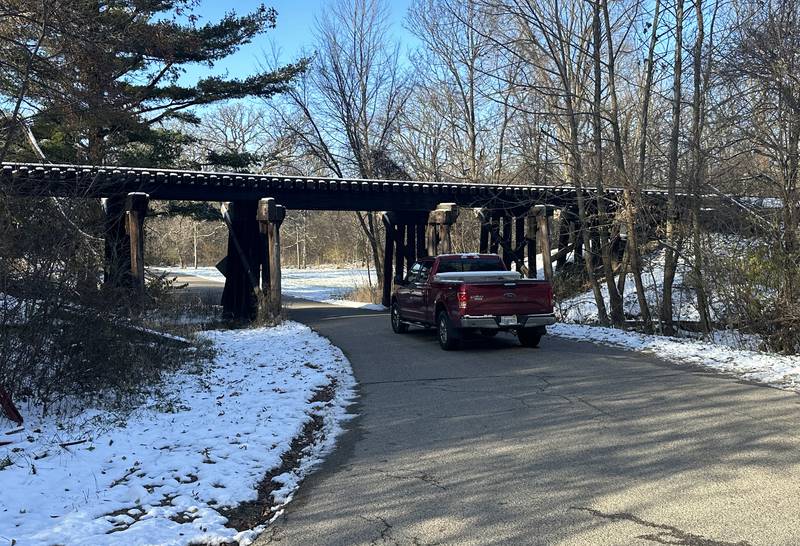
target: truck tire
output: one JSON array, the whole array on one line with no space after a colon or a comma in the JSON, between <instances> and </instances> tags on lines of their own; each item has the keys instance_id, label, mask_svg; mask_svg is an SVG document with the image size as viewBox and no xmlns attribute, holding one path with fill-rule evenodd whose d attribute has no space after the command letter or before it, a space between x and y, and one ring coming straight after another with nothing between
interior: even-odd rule
<instances>
[{"instance_id":1,"label":"truck tire","mask_svg":"<svg viewBox=\"0 0 800 546\"><path fill-rule=\"evenodd\" d=\"M457 349L460 343L459 335L457 329L453 327L446 311L441 311L437 318L437 335L440 346L443 350L452 350Z\"/></svg>"},{"instance_id":2,"label":"truck tire","mask_svg":"<svg viewBox=\"0 0 800 546\"><path fill-rule=\"evenodd\" d=\"M522 328L517 333L520 343L523 347L534 348L538 347L543 333L539 328Z\"/></svg>"},{"instance_id":3,"label":"truck tire","mask_svg":"<svg viewBox=\"0 0 800 546\"><path fill-rule=\"evenodd\" d=\"M392 330L395 332L393 333L402 334L408 332L409 328L408 324L402 322L399 312L399 308L397 302L393 302L391 307L390 314Z\"/></svg>"}]
</instances>

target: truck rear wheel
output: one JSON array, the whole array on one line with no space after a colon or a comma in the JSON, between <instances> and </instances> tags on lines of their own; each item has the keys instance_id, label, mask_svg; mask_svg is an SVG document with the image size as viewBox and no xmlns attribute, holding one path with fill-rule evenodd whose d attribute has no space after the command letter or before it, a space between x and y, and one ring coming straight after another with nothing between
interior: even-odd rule
<instances>
[{"instance_id":1,"label":"truck rear wheel","mask_svg":"<svg viewBox=\"0 0 800 546\"><path fill-rule=\"evenodd\" d=\"M458 348L459 344L459 339L457 331L452 325L446 311L441 311L437 318L437 335L440 345L443 350L453 350Z\"/></svg>"},{"instance_id":2,"label":"truck rear wheel","mask_svg":"<svg viewBox=\"0 0 800 546\"><path fill-rule=\"evenodd\" d=\"M523 347L534 348L538 347L543 333L540 328L523 328L518 331L517 334L520 343Z\"/></svg>"},{"instance_id":3,"label":"truck rear wheel","mask_svg":"<svg viewBox=\"0 0 800 546\"><path fill-rule=\"evenodd\" d=\"M394 302L391 307L390 313L392 330L398 334L402 334L407 332L409 328L408 324L402 322L399 312L397 302Z\"/></svg>"}]
</instances>

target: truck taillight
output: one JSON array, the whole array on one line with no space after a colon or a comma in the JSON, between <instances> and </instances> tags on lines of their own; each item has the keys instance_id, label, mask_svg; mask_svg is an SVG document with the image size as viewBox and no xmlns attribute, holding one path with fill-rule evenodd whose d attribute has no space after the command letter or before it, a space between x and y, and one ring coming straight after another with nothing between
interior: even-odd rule
<instances>
[{"instance_id":1,"label":"truck taillight","mask_svg":"<svg viewBox=\"0 0 800 546\"><path fill-rule=\"evenodd\" d=\"M466 291L466 286L462 285L459 289L457 296L458 300L458 306L460 311L465 311L467 307L468 295Z\"/></svg>"}]
</instances>

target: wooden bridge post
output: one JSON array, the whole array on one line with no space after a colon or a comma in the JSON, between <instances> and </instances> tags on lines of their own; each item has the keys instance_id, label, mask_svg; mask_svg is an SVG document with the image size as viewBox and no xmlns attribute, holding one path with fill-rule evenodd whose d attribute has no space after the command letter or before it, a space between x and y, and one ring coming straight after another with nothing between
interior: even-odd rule
<instances>
[{"instance_id":1,"label":"wooden bridge post","mask_svg":"<svg viewBox=\"0 0 800 546\"><path fill-rule=\"evenodd\" d=\"M439 239L439 235L438 226L432 223L427 223L425 228L426 230L426 253L430 256L435 256L437 253Z\"/></svg>"},{"instance_id":2,"label":"wooden bridge post","mask_svg":"<svg viewBox=\"0 0 800 546\"><path fill-rule=\"evenodd\" d=\"M525 229L525 237L527 249L528 263L527 261L528 271L527 278L537 278L538 273L537 254L537 220L536 216L530 213L524 217Z\"/></svg>"},{"instance_id":3,"label":"wooden bridge post","mask_svg":"<svg viewBox=\"0 0 800 546\"><path fill-rule=\"evenodd\" d=\"M524 264L525 260L526 241L525 236L525 220L523 216L516 216L514 219L515 232L514 237L514 242L515 256L518 263Z\"/></svg>"},{"instance_id":4,"label":"wooden bridge post","mask_svg":"<svg viewBox=\"0 0 800 546\"><path fill-rule=\"evenodd\" d=\"M284 207L276 204L273 198L260 199L257 214L257 218L262 239L264 244L261 263L261 290L262 296L261 301L266 307L266 317L270 320L274 320L280 317L282 309L281 280L280 235L280 227L285 218L286 212Z\"/></svg>"},{"instance_id":5,"label":"wooden bridge post","mask_svg":"<svg viewBox=\"0 0 800 546\"><path fill-rule=\"evenodd\" d=\"M568 248L570 241L570 221L566 209L562 209L560 212L559 221L559 232L557 246L557 257L556 266L558 271L560 271L567 265L567 258Z\"/></svg>"},{"instance_id":6,"label":"wooden bridge post","mask_svg":"<svg viewBox=\"0 0 800 546\"><path fill-rule=\"evenodd\" d=\"M405 247L406 265L406 271L408 272L412 267L417 258L416 243L416 224L406 220L405 226L406 232L406 243Z\"/></svg>"},{"instance_id":7,"label":"wooden bridge post","mask_svg":"<svg viewBox=\"0 0 800 546\"><path fill-rule=\"evenodd\" d=\"M394 236L395 244L395 274L394 279L395 283L399 283L403 280L405 271L405 252L404 248L405 244L405 225L399 218L395 225Z\"/></svg>"},{"instance_id":8,"label":"wooden bridge post","mask_svg":"<svg viewBox=\"0 0 800 546\"><path fill-rule=\"evenodd\" d=\"M476 214L480 224L479 249L479 253L488 253L489 249L490 227L490 213L485 209L478 209Z\"/></svg>"},{"instance_id":9,"label":"wooden bridge post","mask_svg":"<svg viewBox=\"0 0 800 546\"><path fill-rule=\"evenodd\" d=\"M424 220L415 224L416 236L416 243L417 259L428 256L427 249L426 238L426 234L427 222L428 221Z\"/></svg>"},{"instance_id":10,"label":"wooden bridge post","mask_svg":"<svg viewBox=\"0 0 800 546\"><path fill-rule=\"evenodd\" d=\"M582 266L584 261L583 250L583 235L582 228L579 223L575 223L574 230L574 250L573 255L576 266Z\"/></svg>"},{"instance_id":11,"label":"wooden bridge post","mask_svg":"<svg viewBox=\"0 0 800 546\"><path fill-rule=\"evenodd\" d=\"M130 240L126 233L126 213L125 208L126 198L123 194L103 199L103 209L105 214L104 237L104 284L109 287L123 287L130 284L131 258Z\"/></svg>"},{"instance_id":12,"label":"wooden bridge post","mask_svg":"<svg viewBox=\"0 0 800 546\"><path fill-rule=\"evenodd\" d=\"M228 250L222 269L226 279L222 297L222 304L225 315L238 320L251 320L255 318L258 308L256 295L259 290L258 267L264 263L263 245L257 218L259 202L254 200L244 200L228 203L223 209L223 217L229 229Z\"/></svg>"},{"instance_id":13,"label":"wooden bridge post","mask_svg":"<svg viewBox=\"0 0 800 546\"><path fill-rule=\"evenodd\" d=\"M511 246L512 244L512 218L505 212L501 220L502 231L501 240L502 259L507 270L510 270L511 264L513 262L514 258Z\"/></svg>"},{"instance_id":14,"label":"wooden bridge post","mask_svg":"<svg viewBox=\"0 0 800 546\"><path fill-rule=\"evenodd\" d=\"M453 203L441 203L428 215L428 242L427 246L429 255L445 254L452 252L452 241L451 230L452 226L456 221L459 213L457 205Z\"/></svg>"},{"instance_id":15,"label":"wooden bridge post","mask_svg":"<svg viewBox=\"0 0 800 546\"><path fill-rule=\"evenodd\" d=\"M537 205L532 209L537 219L538 229L538 240L542 255L545 279L552 282L553 278L553 272L551 251L550 242L550 215L552 217L553 209L545 205Z\"/></svg>"},{"instance_id":16,"label":"wooden bridge post","mask_svg":"<svg viewBox=\"0 0 800 546\"><path fill-rule=\"evenodd\" d=\"M489 231L489 252L494 254L498 253L501 238L499 220L502 216L502 212L496 211L492 211L490 216Z\"/></svg>"},{"instance_id":17,"label":"wooden bridge post","mask_svg":"<svg viewBox=\"0 0 800 546\"><path fill-rule=\"evenodd\" d=\"M126 230L128 234L130 243L130 272L134 291L141 298L144 294L145 285L144 262L144 222L150 197L145 193L135 192L137 193L129 193L125 201L126 219Z\"/></svg>"},{"instance_id":18,"label":"wooden bridge post","mask_svg":"<svg viewBox=\"0 0 800 546\"><path fill-rule=\"evenodd\" d=\"M395 220L395 214L390 212L385 212L382 216L382 221L384 225L385 231L384 262L383 266L382 293L382 303L386 308L390 305L392 289L393 271L393 258L395 242L395 230L394 226Z\"/></svg>"}]
</instances>

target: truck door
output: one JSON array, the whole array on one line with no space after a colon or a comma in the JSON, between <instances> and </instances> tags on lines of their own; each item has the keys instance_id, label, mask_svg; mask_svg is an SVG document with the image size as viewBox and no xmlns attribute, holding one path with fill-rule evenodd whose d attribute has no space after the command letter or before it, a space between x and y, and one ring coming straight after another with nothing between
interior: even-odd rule
<instances>
[{"instance_id":1,"label":"truck door","mask_svg":"<svg viewBox=\"0 0 800 546\"><path fill-rule=\"evenodd\" d=\"M433 323L433 306L430 282L430 275L433 264L433 259L420 260L420 266L421 266L417 280L417 284L421 292L420 313L420 320L424 322Z\"/></svg>"},{"instance_id":2,"label":"truck door","mask_svg":"<svg viewBox=\"0 0 800 546\"><path fill-rule=\"evenodd\" d=\"M420 263L415 263L404 279L403 283L398 286L395 291L396 298L398 303L401 317L408 320L419 320L420 311L416 308L418 304L416 302L417 298L416 294L417 288L415 283L420 267Z\"/></svg>"},{"instance_id":3,"label":"truck door","mask_svg":"<svg viewBox=\"0 0 800 546\"><path fill-rule=\"evenodd\" d=\"M425 283L421 281L420 276L422 269L422 263L416 262L412 267L410 271L406 288L407 297L407 301L404 307L402 307L404 318L417 321L423 320L424 304L424 287Z\"/></svg>"}]
</instances>

